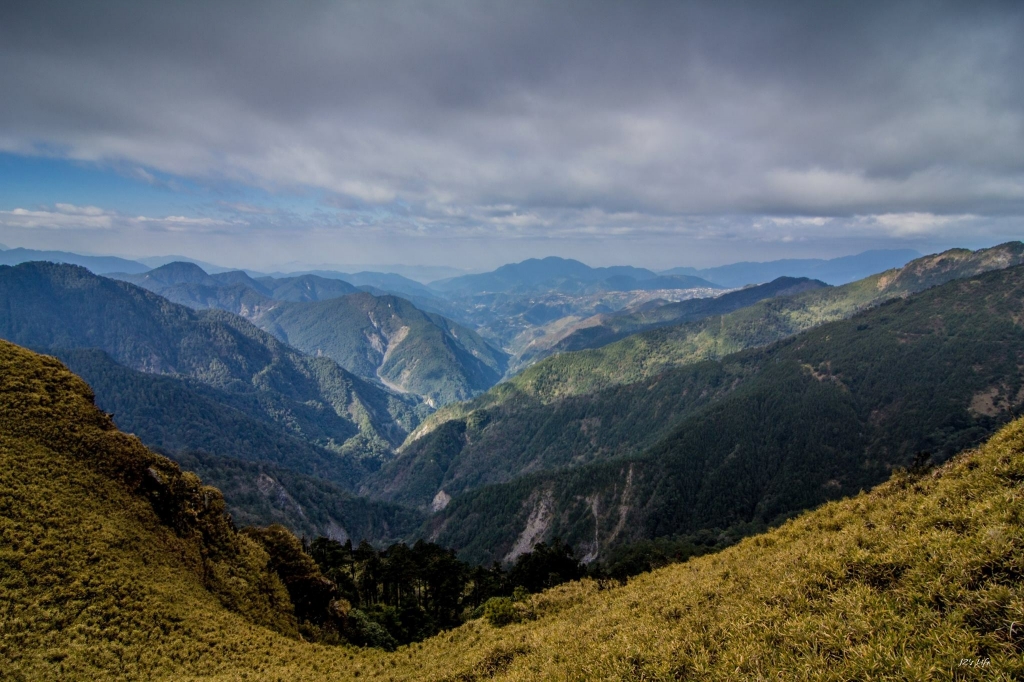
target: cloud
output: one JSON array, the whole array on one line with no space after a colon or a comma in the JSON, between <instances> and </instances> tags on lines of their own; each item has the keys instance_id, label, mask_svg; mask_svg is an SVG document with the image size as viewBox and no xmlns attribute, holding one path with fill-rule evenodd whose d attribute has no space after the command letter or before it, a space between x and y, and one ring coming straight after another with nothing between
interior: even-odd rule
<instances>
[{"instance_id":1,"label":"cloud","mask_svg":"<svg viewBox=\"0 0 1024 682\"><path fill-rule=\"evenodd\" d=\"M207 217L171 216L159 217L141 216L125 216L113 210L108 210L93 206L78 206L67 203L56 203L51 210L46 208L35 210L20 208L0 212L0 226L17 229L76 230L122 230L140 227L177 232L193 231L199 232L217 229L246 227L249 223L237 219L231 220Z\"/></svg>"},{"instance_id":2,"label":"cloud","mask_svg":"<svg viewBox=\"0 0 1024 682\"><path fill-rule=\"evenodd\" d=\"M64 203L57 203L53 210L32 210L17 208L7 211L0 211L0 224L6 227L26 229L75 230L107 230L114 227L114 214L93 206L82 207Z\"/></svg>"},{"instance_id":3,"label":"cloud","mask_svg":"<svg viewBox=\"0 0 1024 682\"><path fill-rule=\"evenodd\" d=\"M8 10L0 27L1 150L111 164L147 184L178 177L206 184L241 183L275 196L313 192L322 198L323 213L299 215L224 205L209 214L135 221L148 229L239 230L240 220L253 229L460 239L504 238L537 240L676 236L697 240L796 240L845 234L919 238L1024 215L1024 14L1020 2L832 2L762 3L560 2L307 3L297 6L247 3L51 3L44 0ZM25 221L71 222L58 209ZM124 226L124 216L91 216ZM946 222L942 216L978 216Z\"/></svg>"}]
</instances>

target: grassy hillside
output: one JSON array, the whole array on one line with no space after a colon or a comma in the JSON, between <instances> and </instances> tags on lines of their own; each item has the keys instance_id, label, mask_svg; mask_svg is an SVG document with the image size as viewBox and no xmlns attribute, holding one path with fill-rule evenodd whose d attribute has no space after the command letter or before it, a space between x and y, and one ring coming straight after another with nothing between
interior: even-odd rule
<instances>
[{"instance_id":1,"label":"grassy hillside","mask_svg":"<svg viewBox=\"0 0 1024 682\"><path fill-rule=\"evenodd\" d=\"M295 618L281 582L267 568L268 557L258 546L234 532L219 493L164 458L148 452L137 439L119 433L109 418L93 406L90 388L56 361L0 341L0 632L0 656L7 674L17 678L30 671L50 679L96 668L117 675L159 666L165 654L160 641L175 638L176 624L199 613L231 610L286 634L297 635ZM148 641L147 651L128 651L121 640Z\"/></svg>"},{"instance_id":2,"label":"grassy hillside","mask_svg":"<svg viewBox=\"0 0 1024 682\"><path fill-rule=\"evenodd\" d=\"M756 528L830 499L851 494L884 480L894 466L909 466L920 452L937 461L979 441L1024 408L1024 266L960 280L868 310L849 320L827 324L777 344L666 372L643 382L545 406L518 407L511 417L498 409L474 412L461 432L444 424L372 478L391 499L428 505L441 489L454 498L432 525L431 539L459 549L471 560L503 559L527 543L560 536L592 557L619 543L709 529ZM479 487L504 475L508 484Z\"/></svg>"},{"instance_id":3,"label":"grassy hillside","mask_svg":"<svg viewBox=\"0 0 1024 682\"><path fill-rule=\"evenodd\" d=\"M330 357L350 371L367 379L378 380L395 389L421 396L434 406L468 398L493 386L503 375L507 361L506 355L490 346L474 332L440 316L425 313L402 298L359 293L320 302L281 304L254 319L256 324L293 346L308 353Z\"/></svg>"},{"instance_id":4,"label":"grassy hillside","mask_svg":"<svg viewBox=\"0 0 1024 682\"><path fill-rule=\"evenodd\" d=\"M100 349L123 366L142 372L176 376L231 394L240 402L253 406L264 420L280 424L296 436L333 450L377 458L386 456L420 417L415 402L384 390L349 373L327 358L308 358L239 317L223 311L196 311L173 303L133 285L96 276L80 267L29 262L15 267L0 267L0 337L38 349Z\"/></svg>"},{"instance_id":5,"label":"grassy hillside","mask_svg":"<svg viewBox=\"0 0 1024 682\"><path fill-rule=\"evenodd\" d=\"M497 629L484 618L393 653L314 645L286 636L259 622L293 633L288 616L268 595L283 596L278 582L254 589L267 556L245 538L215 523L194 534L177 520L208 521L210 514L158 516L159 500L138 487L150 467L204 496L176 495L171 499L216 502L217 496L119 433L89 404L87 388L55 362L0 345L0 458L0 539L0 632L0 658L13 679L191 678L236 679L522 680L589 679L646 680L693 679L1016 679L1024 675L1020 624L1024 617L1024 420L1010 425L978 451L966 453L935 472L901 473L873 492L831 504L724 551L642 576L621 587L584 580L537 595L514 606L522 621ZM205 560L234 571L225 586L215 580L221 573L195 570ZM202 554L213 540L244 551ZM248 618L224 605L247 606Z\"/></svg>"}]
</instances>

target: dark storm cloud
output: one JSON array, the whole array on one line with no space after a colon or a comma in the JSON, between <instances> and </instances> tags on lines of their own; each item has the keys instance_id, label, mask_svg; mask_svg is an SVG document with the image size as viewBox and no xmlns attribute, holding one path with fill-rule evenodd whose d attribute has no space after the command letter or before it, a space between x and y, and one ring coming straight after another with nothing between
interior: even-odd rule
<instances>
[{"instance_id":1,"label":"dark storm cloud","mask_svg":"<svg viewBox=\"0 0 1024 682\"><path fill-rule=\"evenodd\" d=\"M827 234L828 222L765 222L762 216L842 217L843 229L890 235L952 229L968 216L1020 216L1024 204L1024 2L621 3L503 2L252 3L28 2L5 8L0 25L0 149L140 166L185 177L236 180L275 190L322 188L337 207L391 206L387 216L372 221L379 229L461 235L504 233L619 234L678 230L695 235L786 229L795 234ZM749 216L722 228L720 216Z\"/></svg>"}]
</instances>

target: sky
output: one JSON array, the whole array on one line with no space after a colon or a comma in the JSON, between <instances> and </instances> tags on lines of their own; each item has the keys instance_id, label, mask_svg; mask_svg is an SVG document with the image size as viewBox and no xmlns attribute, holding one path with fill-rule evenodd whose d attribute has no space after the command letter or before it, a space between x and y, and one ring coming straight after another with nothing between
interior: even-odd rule
<instances>
[{"instance_id":1,"label":"sky","mask_svg":"<svg viewBox=\"0 0 1024 682\"><path fill-rule=\"evenodd\" d=\"M403 263L479 270L530 257L572 256L593 265L700 266L788 257L835 257L874 248L978 248L1024 236L1024 2L656 2L635 1L396 2L61 2L5 2L0 40L0 244L134 257L179 254L229 266L273 269L288 265Z\"/></svg>"}]
</instances>

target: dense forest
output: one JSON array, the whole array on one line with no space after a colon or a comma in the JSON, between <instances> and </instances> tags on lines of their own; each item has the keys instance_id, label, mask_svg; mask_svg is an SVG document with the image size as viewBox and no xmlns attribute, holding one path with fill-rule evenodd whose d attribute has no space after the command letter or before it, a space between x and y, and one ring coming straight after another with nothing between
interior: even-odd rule
<instances>
[{"instance_id":1,"label":"dense forest","mask_svg":"<svg viewBox=\"0 0 1024 682\"><path fill-rule=\"evenodd\" d=\"M668 435L681 419L734 388L724 366L702 361L723 358L733 351L766 345L836 318L845 318L883 302L918 292L959 277L1014 265L1024 260L1024 244L1017 242L975 252L957 250L915 260L900 270L883 273L852 284L769 299L728 314L639 334L596 350L567 353L542 361L474 400L443 408L426 420L402 446L400 456L363 487L363 491L426 507L441 488L450 496L477 486L510 480L521 472L580 465L640 453Z\"/></svg>"},{"instance_id":2,"label":"dense forest","mask_svg":"<svg viewBox=\"0 0 1024 682\"><path fill-rule=\"evenodd\" d=\"M671 371L632 388L614 389L575 413L551 407L516 413L536 419L511 426L508 413L465 426L469 436L438 430L422 440L435 449L420 469L423 481L434 480L454 497L433 524L437 541L460 549L466 559L488 561L505 557L523 530L544 520L545 533L560 536L591 556L620 543L709 528L757 530L810 507L870 488L924 452L936 463L980 441L1024 409L1024 331L1018 322L1024 289L1024 267L1013 267L954 282L868 310L849 320L831 323L770 346ZM486 462L507 460L528 465L549 442L572 452L573 443L599 443L600 434L620 430L630 442L643 442L664 423L633 418L627 401L613 399L623 394L640 404L660 395L675 396L675 420L658 442L636 452L582 464L563 459L560 467L518 475L505 483L472 488L470 475ZM481 445L498 442L501 450L486 450Z\"/></svg>"}]
</instances>

